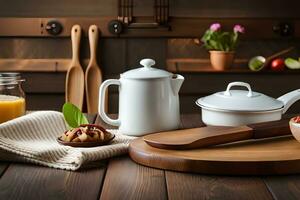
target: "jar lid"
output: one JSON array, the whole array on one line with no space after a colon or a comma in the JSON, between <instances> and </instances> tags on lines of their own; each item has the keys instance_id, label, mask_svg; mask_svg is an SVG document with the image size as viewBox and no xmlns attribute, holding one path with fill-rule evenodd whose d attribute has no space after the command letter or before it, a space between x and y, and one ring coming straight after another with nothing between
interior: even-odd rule
<instances>
[{"instance_id":1,"label":"jar lid","mask_svg":"<svg viewBox=\"0 0 300 200\"><path fill-rule=\"evenodd\" d=\"M246 111L248 112L267 111L283 108L284 105L283 102L268 96L261 93L255 92L253 91L248 83L240 82L231 82L227 87L227 91L218 92L214 94L201 98L196 101L196 104L202 107L219 110L228 111ZM247 90L230 90L234 86L242 86L247 88Z\"/></svg>"},{"instance_id":2,"label":"jar lid","mask_svg":"<svg viewBox=\"0 0 300 200\"><path fill-rule=\"evenodd\" d=\"M173 75L173 74L167 71L159 69L153 67L151 66L155 65L155 61L152 59L147 58L141 60L140 63L143 67L138 68L130 70L122 74L121 73L121 78L138 79L144 79L161 78L172 77Z\"/></svg>"},{"instance_id":3,"label":"jar lid","mask_svg":"<svg viewBox=\"0 0 300 200\"><path fill-rule=\"evenodd\" d=\"M16 72L6 72L4 73L0 73L0 85L4 85L17 84L20 82L26 81L25 80L21 78L21 74Z\"/></svg>"}]
</instances>

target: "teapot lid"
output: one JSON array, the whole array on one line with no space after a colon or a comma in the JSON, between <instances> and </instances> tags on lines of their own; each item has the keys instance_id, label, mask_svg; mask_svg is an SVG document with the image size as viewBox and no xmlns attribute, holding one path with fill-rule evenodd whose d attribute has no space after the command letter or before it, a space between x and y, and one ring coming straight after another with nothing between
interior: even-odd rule
<instances>
[{"instance_id":1,"label":"teapot lid","mask_svg":"<svg viewBox=\"0 0 300 200\"><path fill-rule=\"evenodd\" d=\"M130 70L122 74L121 73L121 78L138 79L144 79L161 78L172 77L173 75L173 74L164 70L158 69L151 66L155 65L155 61L152 59L148 58L140 60L140 63L143 67L138 68Z\"/></svg>"}]
</instances>

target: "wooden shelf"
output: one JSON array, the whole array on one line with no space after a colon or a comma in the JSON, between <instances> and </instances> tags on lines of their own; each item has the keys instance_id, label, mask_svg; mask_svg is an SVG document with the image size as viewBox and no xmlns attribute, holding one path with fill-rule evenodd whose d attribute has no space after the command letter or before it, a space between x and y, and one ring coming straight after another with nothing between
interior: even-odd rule
<instances>
[{"instance_id":1,"label":"wooden shelf","mask_svg":"<svg viewBox=\"0 0 300 200\"><path fill-rule=\"evenodd\" d=\"M0 72L5 72L9 71L12 72L16 71L21 72L66 72L68 69L70 65L71 61L71 59L63 59L59 58L55 59L54 58L48 59L5 59L1 58L0 61ZM88 60L86 59L82 61L83 66L87 66Z\"/></svg>"},{"instance_id":2,"label":"wooden shelf","mask_svg":"<svg viewBox=\"0 0 300 200\"><path fill-rule=\"evenodd\" d=\"M167 62L167 70L172 72L175 73L249 73L262 74L269 73L278 74L295 73L300 74L300 70L292 70L286 69L283 71L274 71L268 70L258 71L258 72L250 70L247 66L248 59L236 59L233 65L233 67L227 70L221 71L216 70L211 67L209 59L203 59L181 58L177 58L175 59L167 59L166 64Z\"/></svg>"},{"instance_id":3,"label":"wooden shelf","mask_svg":"<svg viewBox=\"0 0 300 200\"><path fill-rule=\"evenodd\" d=\"M98 26L101 32L101 37L149 37L153 38L158 37L183 38L187 37L198 38L202 35L211 24L217 21L222 24L225 28L231 29L234 24L241 24L247 28L247 33L242 38L249 39L257 38L274 39L278 39L283 38L273 32L273 26L283 21L292 23L294 27L294 34L290 38L300 38L300 18L231 18L212 18L190 17L170 17L169 23L170 29L152 28L128 28L124 24L124 30L120 35L116 35L109 32L108 27L109 22L118 18L114 16L106 16L104 17L48 17L34 18L24 17L26 18L18 17L4 17L0 18L0 37L70 37L70 30L74 24L78 24L82 27L84 35L87 36L88 29L91 24L94 24ZM61 34L54 36L50 35L46 30L46 23L52 20L55 20L61 23L63 27ZM135 21L139 21L138 17Z\"/></svg>"}]
</instances>

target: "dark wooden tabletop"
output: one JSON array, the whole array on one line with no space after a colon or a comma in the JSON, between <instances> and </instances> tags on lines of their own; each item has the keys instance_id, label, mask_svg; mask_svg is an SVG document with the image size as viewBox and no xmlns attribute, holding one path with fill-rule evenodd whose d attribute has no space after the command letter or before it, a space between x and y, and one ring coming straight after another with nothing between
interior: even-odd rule
<instances>
[{"instance_id":1,"label":"dark wooden tabletop","mask_svg":"<svg viewBox=\"0 0 300 200\"><path fill-rule=\"evenodd\" d=\"M198 174L182 173L151 168L136 164L127 156L122 156L99 162L95 167L88 169L82 169L75 172L55 169L28 164L0 162L0 200L19 199L81 199L86 200L95 199L111 199L116 200L120 199L124 200L135 199L176 199L180 200L189 199L236 199L240 200L245 199L300 199L300 175L251 177L247 176L242 177L232 176L210 176ZM200 119L200 115L184 115L182 118L182 126L186 128L197 127L201 125ZM90 116L90 121L104 125L103 123L97 116Z\"/></svg>"}]
</instances>

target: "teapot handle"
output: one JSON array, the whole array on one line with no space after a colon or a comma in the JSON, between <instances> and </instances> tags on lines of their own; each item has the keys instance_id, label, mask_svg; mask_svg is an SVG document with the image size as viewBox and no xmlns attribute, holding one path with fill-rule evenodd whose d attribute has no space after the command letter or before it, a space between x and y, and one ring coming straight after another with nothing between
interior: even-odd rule
<instances>
[{"instance_id":1,"label":"teapot handle","mask_svg":"<svg viewBox=\"0 0 300 200\"><path fill-rule=\"evenodd\" d=\"M107 88L111 85L116 85L120 86L121 84L122 83L118 80L114 79L110 79L105 81L101 84L99 91L99 104L98 111L100 116L103 120L105 122L108 124L115 126L120 126L121 123L120 122L119 118L117 119L112 119L109 117L108 116L105 111L105 96Z\"/></svg>"}]
</instances>

